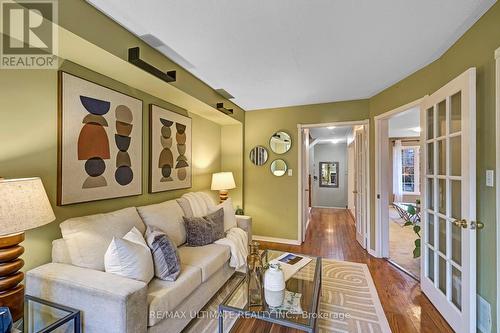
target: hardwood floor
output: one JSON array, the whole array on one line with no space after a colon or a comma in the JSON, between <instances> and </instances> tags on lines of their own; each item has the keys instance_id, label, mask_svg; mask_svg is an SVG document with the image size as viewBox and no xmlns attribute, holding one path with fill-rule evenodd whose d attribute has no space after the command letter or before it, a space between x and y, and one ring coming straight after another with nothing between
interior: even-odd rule
<instances>
[{"instance_id":1,"label":"hardwood floor","mask_svg":"<svg viewBox=\"0 0 500 333\"><path fill-rule=\"evenodd\" d=\"M427 332L431 333L454 332L426 297L422 293L418 282L393 266L385 260L372 257L356 242L354 221L347 210L317 208L312 210L312 215L305 242L300 246L294 246L285 244L261 242L263 248L307 254L340 260L365 263L369 268L392 332L397 333ZM298 331L251 319L239 319L232 332L247 332L294 333Z\"/></svg>"}]
</instances>

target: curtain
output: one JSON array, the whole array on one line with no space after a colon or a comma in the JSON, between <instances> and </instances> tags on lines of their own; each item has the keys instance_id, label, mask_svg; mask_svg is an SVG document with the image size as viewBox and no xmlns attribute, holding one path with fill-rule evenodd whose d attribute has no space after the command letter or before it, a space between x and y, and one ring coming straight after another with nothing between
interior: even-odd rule
<instances>
[{"instance_id":1,"label":"curtain","mask_svg":"<svg viewBox=\"0 0 500 333\"><path fill-rule=\"evenodd\" d=\"M393 149L393 186L394 202L403 202L402 177L402 147L401 140L396 140Z\"/></svg>"}]
</instances>

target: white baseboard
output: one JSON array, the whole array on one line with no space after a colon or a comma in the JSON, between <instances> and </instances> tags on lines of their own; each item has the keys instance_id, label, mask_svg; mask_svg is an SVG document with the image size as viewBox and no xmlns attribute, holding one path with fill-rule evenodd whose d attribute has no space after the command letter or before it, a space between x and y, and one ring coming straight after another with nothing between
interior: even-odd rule
<instances>
[{"instance_id":1,"label":"white baseboard","mask_svg":"<svg viewBox=\"0 0 500 333\"><path fill-rule=\"evenodd\" d=\"M368 253L374 257L378 258L382 258L381 257L377 252L376 250L373 250L369 248L367 249L368 251Z\"/></svg>"},{"instance_id":2,"label":"white baseboard","mask_svg":"<svg viewBox=\"0 0 500 333\"><path fill-rule=\"evenodd\" d=\"M252 238L253 240L260 241L270 242L286 244L295 245L301 245L301 241L299 240L288 239L278 238L263 236L253 235Z\"/></svg>"},{"instance_id":3,"label":"white baseboard","mask_svg":"<svg viewBox=\"0 0 500 333\"><path fill-rule=\"evenodd\" d=\"M348 208L344 207L328 206L314 206L311 208L323 208L338 209L346 210Z\"/></svg>"}]
</instances>

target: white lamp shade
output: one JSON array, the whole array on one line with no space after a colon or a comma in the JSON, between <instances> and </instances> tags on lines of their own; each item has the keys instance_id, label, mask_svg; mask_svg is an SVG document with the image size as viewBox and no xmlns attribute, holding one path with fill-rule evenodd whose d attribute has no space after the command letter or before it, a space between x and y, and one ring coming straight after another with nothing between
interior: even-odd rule
<instances>
[{"instance_id":1,"label":"white lamp shade","mask_svg":"<svg viewBox=\"0 0 500 333\"><path fill-rule=\"evenodd\" d=\"M0 180L0 235L6 235L21 232L47 224L55 220L55 216L40 178L26 178L24 179Z\"/></svg>"},{"instance_id":2,"label":"white lamp shade","mask_svg":"<svg viewBox=\"0 0 500 333\"><path fill-rule=\"evenodd\" d=\"M226 190L233 189L236 187L234 179L233 174L232 172L219 172L221 173L216 173L212 175L211 191L212 190Z\"/></svg>"}]
</instances>

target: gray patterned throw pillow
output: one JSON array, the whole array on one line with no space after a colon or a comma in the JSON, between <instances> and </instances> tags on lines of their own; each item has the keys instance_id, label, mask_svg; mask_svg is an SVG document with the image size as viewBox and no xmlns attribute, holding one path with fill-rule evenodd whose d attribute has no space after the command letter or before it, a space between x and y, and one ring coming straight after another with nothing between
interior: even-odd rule
<instances>
[{"instance_id":1,"label":"gray patterned throw pillow","mask_svg":"<svg viewBox=\"0 0 500 333\"><path fill-rule=\"evenodd\" d=\"M204 217L204 218L209 220L214 223L214 241L225 237L224 226L224 212L223 208L221 208L216 211Z\"/></svg>"},{"instance_id":2,"label":"gray patterned throw pillow","mask_svg":"<svg viewBox=\"0 0 500 333\"><path fill-rule=\"evenodd\" d=\"M183 217L186 229L187 239L188 246L201 246L210 244L219 239L224 237L223 210L222 208L204 217Z\"/></svg>"},{"instance_id":3,"label":"gray patterned throw pillow","mask_svg":"<svg viewBox=\"0 0 500 333\"><path fill-rule=\"evenodd\" d=\"M165 233L159 230L147 228L146 237L146 241L152 252L155 272L155 276L161 280L170 281L175 281L179 275L181 271L180 259L176 245Z\"/></svg>"}]
</instances>

